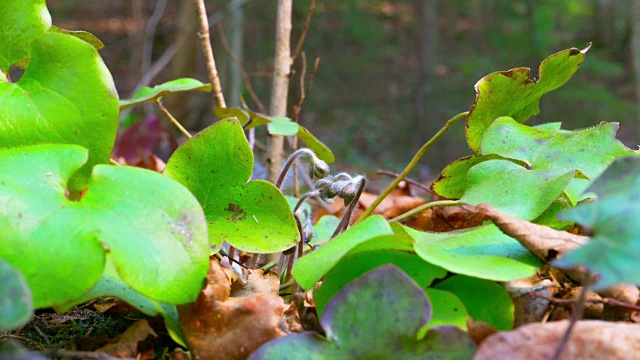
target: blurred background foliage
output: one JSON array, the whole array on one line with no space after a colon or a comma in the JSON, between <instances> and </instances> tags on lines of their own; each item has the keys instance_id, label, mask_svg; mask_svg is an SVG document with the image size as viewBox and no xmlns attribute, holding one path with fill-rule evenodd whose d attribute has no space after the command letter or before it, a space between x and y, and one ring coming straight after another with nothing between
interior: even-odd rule
<instances>
[{"instance_id":1,"label":"blurred background foliage","mask_svg":"<svg viewBox=\"0 0 640 360\"><path fill-rule=\"evenodd\" d=\"M638 144L637 86L634 74L634 32L638 21L636 0L348 0L318 0L302 50L307 54L307 77L316 58L320 58L320 66L298 120L335 152L339 169L371 172L377 169L401 171L417 149L453 115L469 109L475 97L473 86L481 77L491 72L529 66L536 77L538 65L546 56L570 47L584 48L589 41L593 45L582 68L566 86L542 98L540 114L531 123L562 121L565 130L591 126L603 121L622 122L619 136L630 148ZM207 77L198 43L196 13L192 0L114 0L110 1L48 0L55 24L66 29L91 31L108 46L100 52L113 74L121 98L128 98L137 87L187 76L206 81ZM238 107L240 94L252 109L260 110L250 97L237 65L230 57L228 49L233 49L259 98L266 104L269 98L274 48L276 0L209 0L207 4L212 23L212 41L228 104ZM423 180L434 179L445 164L470 153L464 139L463 126L459 123L422 159L420 171L411 176ZM167 98L166 104L179 119L195 132L213 122L211 94L194 93ZM296 0L294 4L292 44L297 44L312 0ZM301 57L293 65L289 103L296 104L300 97ZM156 108L139 108L137 115L153 116ZM229 46L223 46L217 23L221 23ZM259 132L256 139L265 143L264 134Z\"/></svg>"}]
</instances>

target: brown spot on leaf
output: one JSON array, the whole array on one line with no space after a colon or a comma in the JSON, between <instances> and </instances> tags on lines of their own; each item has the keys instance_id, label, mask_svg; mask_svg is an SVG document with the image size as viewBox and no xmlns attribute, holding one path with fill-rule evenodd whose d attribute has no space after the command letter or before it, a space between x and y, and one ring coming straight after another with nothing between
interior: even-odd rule
<instances>
[{"instance_id":1,"label":"brown spot on leaf","mask_svg":"<svg viewBox=\"0 0 640 360\"><path fill-rule=\"evenodd\" d=\"M247 216L246 212L239 206L235 204L231 203L228 203L228 206L225 210L231 213L231 217L228 217L227 220L237 223L239 221L245 220Z\"/></svg>"}]
</instances>

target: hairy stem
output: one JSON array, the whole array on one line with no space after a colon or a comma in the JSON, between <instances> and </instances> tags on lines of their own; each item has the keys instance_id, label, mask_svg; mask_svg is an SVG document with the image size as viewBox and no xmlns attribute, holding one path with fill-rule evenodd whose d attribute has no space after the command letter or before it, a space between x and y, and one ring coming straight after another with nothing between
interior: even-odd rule
<instances>
[{"instance_id":1,"label":"hairy stem","mask_svg":"<svg viewBox=\"0 0 640 360\"><path fill-rule=\"evenodd\" d=\"M448 120L442 128L418 150L410 162L402 172L375 200L365 211L361 216L358 221L359 222L363 220L371 214L375 209L397 186L413 169L424 154L451 126L461 120L466 118L469 113L467 112L463 112Z\"/></svg>"},{"instance_id":2,"label":"hairy stem","mask_svg":"<svg viewBox=\"0 0 640 360\"><path fill-rule=\"evenodd\" d=\"M306 148L302 148L302 149L297 150L291 155L280 173L279 177L278 178L275 183L275 185L279 190L289 169L294 162L297 157L303 154L310 156L314 156L314 153L310 150Z\"/></svg>"},{"instance_id":3,"label":"hairy stem","mask_svg":"<svg viewBox=\"0 0 640 360\"><path fill-rule=\"evenodd\" d=\"M341 220L336 229L330 238L334 238L345 230L346 230L350 222L353 211L357 205L359 199L361 195L364 190L366 183L366 178L362 177L362 180L360 181L358 189L354 198L347 208L346 207L345 212Z\"/></svg>"}]
</instances>

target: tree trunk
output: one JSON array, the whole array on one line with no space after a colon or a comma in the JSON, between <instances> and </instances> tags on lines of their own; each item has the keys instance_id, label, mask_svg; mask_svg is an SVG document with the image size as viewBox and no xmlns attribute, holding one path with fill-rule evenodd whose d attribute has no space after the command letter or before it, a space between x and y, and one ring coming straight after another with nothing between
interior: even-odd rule
<instances>
[{"instance_id":1,"label":"tree trunk","mask_svg":"<svg viewBox=\"0 0 640 360\"><path fill-rule=\"evenodd\" d=\"M292 0L278 0L278 8L276 26L274 72L270 108L270 116L286 116L289 81L291 62L290 35L292 26ZM281 170L284 144L284 137L279 135L269 135L268 141L267 168L267 180L275 184Z\"/></svg>"}]
</instances>

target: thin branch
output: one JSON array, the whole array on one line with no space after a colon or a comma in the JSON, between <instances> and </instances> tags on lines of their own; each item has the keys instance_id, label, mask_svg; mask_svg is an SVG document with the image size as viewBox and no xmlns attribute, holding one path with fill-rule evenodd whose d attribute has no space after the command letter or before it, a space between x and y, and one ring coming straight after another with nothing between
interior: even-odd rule
<instances>
[{"instance_id":1,"label":"thin branch","mask_svg":"<svg viewBox=\"0 0 640 360\"><path fill-rule=\"evenodd\" d=\"M309 28L312 15L315 10L316 0L312 0L311 4L306 17L304 26L302 30L300 38L295 48L294 53L291 59L291 64L292 66L299 55L307 34Z\"/></svg>"},{"instance_id":2,"label":"thin branch","mask_svg":"<svg viewBox=\"0 0 640 360\"><path fill-rule=\"evenodd\" d=\"M439 201L436 201L424 204L415 208L392 219L388 222L398 222L420 213L428 209L435 207L455 206L463 204L463 203L457 200L443 200Z\"/></svg>"},{"instance_id":3,"label":"thin branch","mask_svg":"<svg viewBox=\"0 0 640 360\"><path fill-rule=\"evenodd\" d=\"M468 116L468 112L463 112L448 120L442 128L418 150L410 162L403 171L376 199L365 211L361 216L358 221L359 222L363 220L371 214L375 209L391 192L413 169L424 154L429 149L452 125Z\"/></svg>"},{"instance_id":4,"label":"thin branch","mask_svg":"<svg viewBox=\"0 0 640 360\"><path fill-rule=\"evenodd\" d=\"M244 68L240 60L236 55L231 48L225 33L224 32L223 24L218 22L218 28L220 36L223 46L238 68L243 79L246 88L250 96L258 108L261 113L266 113L267 110L263 103L259 98L255 92L248 74ZM236 96L236 94L232 94L232 96Z\"/></svg>"},{"instance_id":5,"label":"thin branch","mask_svg":"<svg viewBox=\"0 0 640 360\"><path fill-rule=\"evenodd\" d=\"M226 108L226 103L222 91L220 80L216 66L213 51L210 40L209 25L204 0L195 0L198 8L198 12L200 23L200 32L198 33L203 51L205 56L209 79L212 85L213 94L217 104L220 107Z\"/></svg>"},{"instance_id":6,"label":"thin branch","mask_svg":"<svg viewBox=\"0 0 640 360\"><path fill-rule=\"evenodd\" d=\"M155 5L154 10L152 14L147 23L145 30L145 36L142 53L141 69L141 73L144 75L150 69L153 52L153 42L155 35L156 28L162 17L166 8L167 0L158 0Z\"/></svg>"},{"instance_id":7,"label":"thin branch","mask_svg":"<svg viewBox=\"0 0 640 360\"><path fill-rule=\"evenodd\" d=\"M600 299L595 298L585 300L589 303L604 304L624 308L635 311L640 311L640 306L628 303L612 298L604 298ZM536 292L531 292L530 296L541 298L553 303L564 304L575 304L577 301L573 299L560 299L552 297Z\"/></svg>"},{"instance_id":8,"label":"thin branch","mask_svg":"<svg viewBox=\"0 0 640 360\"><path fill-rule=\"evenodd\" d=\"M408 177L405 177L405 181L410 184L423 190L430 193L434 192L427 186L415 180ZM398 173L386 170L378 170L377 173L378 174L386 175L398 178L401 175Z\"/></svg>"},{"instance_id":9,"label":"thin branch","mask_svg":"<svg viewBox=\"0 0 640 360\"><path fill-rule=\"evenodd\" d=\"M160 100L158 100L157 103L160 109L170 120L179 130L181 132L188 138L191 138L192 136L172 115L169 111L165 108Z\"/></svg>"}]
</instances>

